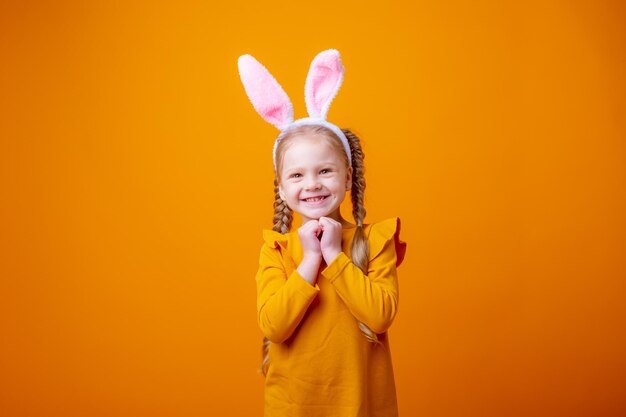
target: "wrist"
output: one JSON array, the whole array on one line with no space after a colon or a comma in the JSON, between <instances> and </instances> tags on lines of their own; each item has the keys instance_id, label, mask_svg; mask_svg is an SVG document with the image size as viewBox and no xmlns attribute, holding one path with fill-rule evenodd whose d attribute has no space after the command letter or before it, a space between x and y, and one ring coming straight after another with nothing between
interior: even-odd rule
<instances>
[{"instance_id":1,"label":"wrist","mask_svg":"<svg viewBox=\"0 0 626 417\"><path fill-rule=\"evenodd\" d=\"M297 268L298 273L311 285L315 285L316 278L321 264L321 256L316 256L306 255L302 260Z\"/></svg>"},{"instance_id":2,"label":"wrist","mask_svg":"<svg viewBox=\"0 0 626 417\"><path fill-rule=\"evenodd\" d=\"M301 263L304 264L311 265L320 264L322 259L322 254L320 253L318 254L305 254L302 259Z\"/></svg>"},{"instance_id":3,"label":"wrist","mask_svg":"<svg viewBox=\"0 0 626 417\"><path fill-rule=\"evenodd\" d=\"M341 250L337 249L333 249L326 251L323 255L324 260L327 265L330 265L335 258L341 253Z\"/></svg>"}]
</instances>

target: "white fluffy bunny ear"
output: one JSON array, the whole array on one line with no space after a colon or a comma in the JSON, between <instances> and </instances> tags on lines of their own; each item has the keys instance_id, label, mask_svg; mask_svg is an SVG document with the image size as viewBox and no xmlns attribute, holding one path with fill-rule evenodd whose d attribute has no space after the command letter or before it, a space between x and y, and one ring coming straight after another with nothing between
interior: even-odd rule
<instances>
[{"instance_id":1,"label":"white fluffy bunny ear","mask_svg":"<svg viewBox=\"0 0 626 417\"><path fill-rule=\"evenodd\" d=\"M239 57L238 62L239 73L246 92L256 111L267 121L282 131L286 127L293 122L293 106L288 96L276 80L262 64L249 54L246 54Z\"/></svg>"},{"instance_id":2,"label":"white fluffy bunny ear","mask_svg":"<svg viewBox=\"0 0 626 417\"><path fill-rule=\"evenodd\" d=\"M331 103L338 91L343 81L344 73L344 68L340 59L340 55L338 51L334 49L329 49L319 53L312 62L307 77L305 85L305 99L308 112L310 117L325 119Z\"/></svg>"}]
</instances>

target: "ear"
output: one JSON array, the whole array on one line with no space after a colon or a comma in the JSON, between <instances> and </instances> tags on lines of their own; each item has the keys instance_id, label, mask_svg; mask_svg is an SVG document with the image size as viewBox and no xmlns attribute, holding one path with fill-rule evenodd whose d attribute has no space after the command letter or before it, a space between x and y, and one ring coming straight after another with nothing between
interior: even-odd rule
<instances>
[{"instance_id":1,"label":"ear","mask_svg":"<svg viewBox=\"0 0 626 417\"><path fill-rule=\"evenodd\" d=\"M350 190L352 187L353 180L352 177L352 173L353 171L352 166L350 166L347 171L346 190Z\"/></svg>"},{"instance_id":2,"label":"ear","mask_svg":"<svg viewBox=\"0 0 626 417\"><path fill-rule=\"evenodd\" d=\"M282 188L283 187L279 185L279 195L282 200L286 202L287 201L286 197Z\"/></svg>"},{"instance_id":3,"label":"ear","mask_svg":"<svg viewBox=\"0 0 626 417\"><path fill-rule=\"evenodd\" d=\"M339 52L334 49L331 49L320 52L314 59L311 64L307 77L305 85L305 99L308 112L310 117L320 118L325 119L331 103L338 91L342 83L344 74L344 68L341 62Z\"/></svg>"},{"instance_id":4,"label":"ear","mask_svg":"<svg viewBox=\"0 0 626 417\"><path fill-rule=\"evenodd\" d=\"M276 80L263 65L250 55L246 54L239 57L238 62L239 73L246 92L255 109L262 117L265 120L281 130L293 122L293 106L288 96Z\"/></svg>"}]
</instances>

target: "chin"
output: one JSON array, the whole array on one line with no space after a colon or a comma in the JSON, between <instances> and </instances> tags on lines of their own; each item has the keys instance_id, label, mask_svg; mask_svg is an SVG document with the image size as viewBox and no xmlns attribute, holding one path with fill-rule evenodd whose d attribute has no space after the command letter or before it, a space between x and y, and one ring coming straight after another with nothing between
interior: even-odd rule
<instances>
[{"instance_id":1,"label":"chin","mask_svg":"<svg viewBox=\"0 0 626 417\"><path fill-rule=\"evenodd\" d=\"M311 219L319 220L322 217L330 217L333 211L329 211L327 212L319 213L321 212L312 213L308 213L304 212L303 214L307 217Z\"/></svg>"},{"instance_id":2,"label":"chin","mask_svg":"<svg viewBox=\"0 0 626 417\"><path fill-rule=\"evenodd\" d=\"M327 215L323 214L322 215L318 214L311 214L303 213L301 214L310 219L318 220L322 217L324 217Z\"/></svg>"}]
</instances>

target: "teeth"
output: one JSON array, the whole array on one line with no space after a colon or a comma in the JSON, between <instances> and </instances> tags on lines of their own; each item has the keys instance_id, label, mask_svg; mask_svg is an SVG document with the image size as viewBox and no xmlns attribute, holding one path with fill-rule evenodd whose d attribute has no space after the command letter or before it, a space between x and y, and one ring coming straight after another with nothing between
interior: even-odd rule
<instances>
[{"instance_id":1,"label":"teeth","mask_svg":"<svg viewBox=\"0 0 626 417\"><path fill-rule=\"evenodd\" d=\"M309 198L305 199L305 201L310 202L316 202L321 200L325 197L317 197L313 198Z\"/></svg>"}]
</instances>

